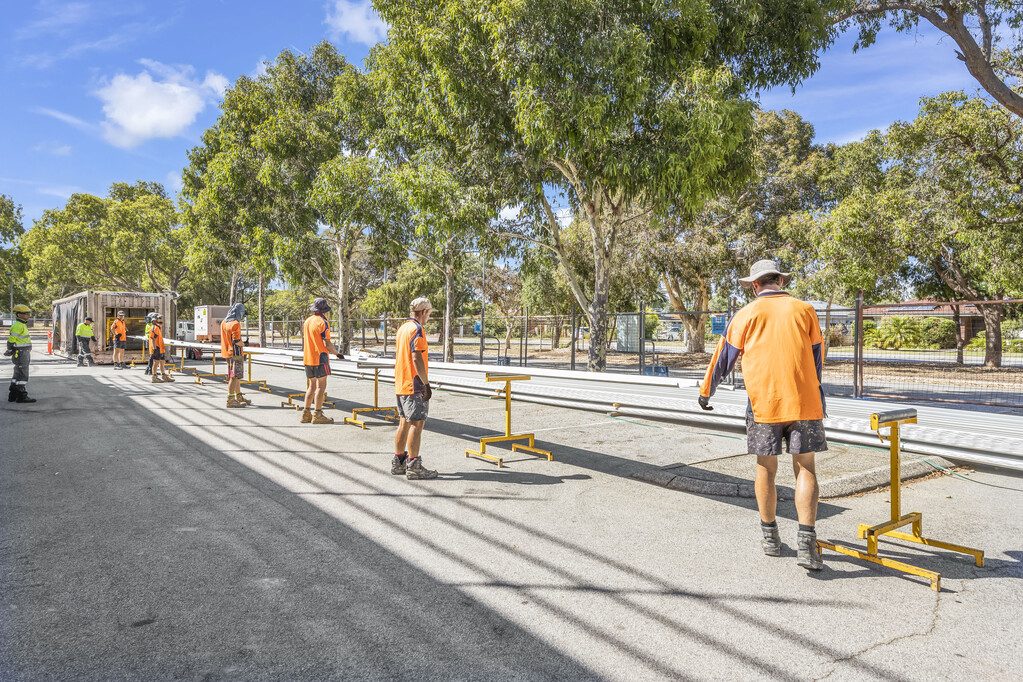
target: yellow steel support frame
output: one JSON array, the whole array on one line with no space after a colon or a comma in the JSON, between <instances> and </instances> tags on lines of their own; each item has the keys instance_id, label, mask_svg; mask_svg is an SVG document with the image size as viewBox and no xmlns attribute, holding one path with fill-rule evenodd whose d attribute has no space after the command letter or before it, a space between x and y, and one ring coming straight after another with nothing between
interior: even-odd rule
<instances>
[{"instance_id":1,"label":"yellow steel support frame","mask_svg":"<svg viewBox=\"0 0 1023 682\"><path fill-rule=\"evenodd\" d=\"M373 407L367 408L357 408L352 410L352 417L344 417L344 423L357 425L366 430L366 423L357 417L361 414L365 414L385 412L389 412L393 416L382 416L384 420L399 421L397 407L383 407L379 406L379 368L374 368L374 400Z\"/></svg>"},{"instance_id":2,"label":"yellow steel support frame","mask_svg":"<svg viewBox=\"0 0 1023 682\"><path fill-rule=\"evenodd\" d=\"M209 377L226 377L226 374L216 374L216 364L217 352L211 353L212 365L211 373L200 373L199 368L193 368L192 374L196 377L194 383L201 385L205 385L201 377L211 378Z\"/></svg>"},{"instance_id":3,"label":"yellow steel support frame","mask_svg":"<svg viewBox=\"0 0 1023 682\"><path fill-rule=\"evenodd\" d=\"M260 385L258 389L260 391L265 391L271 394L271 390L267 385L266 380L252 380L252 353L244 353L247 357L247 380L239 381L240 385L255 384Z\"/></svg>"},{"instance_id":4,"label":"yellow steel support frame","mask_svg":"<svg viewBox=\"0 0 1023 682\"><path fill-rule=\"evenodd\" d=\"M942 574L878 555L878 538L883 535L893 538L973 556L976 567L984 567L984 551L926 538L922 534L922 512L913 512L903 515L901 511L900 425L917 422L916 416L890 421L880 421L875 413L871 418L871 425L878 433L879 438L890 442L891 487L890 496L890 520L871 526L863 524L858 525L858 537L867 541L867 552L818 540L819 547L894 569L898 571L928 579L933 590L940 591ZM896 529L911 525L911 533L896 532ZM881 435L879 429L890 426L890 431L887 436Z\"/></svg>"},{"instance_id":5,"label":"yellow steel support frame","mask_svg":"<svg viewBox=\"0 0 1023 682\"><path fill-rule=\"evenodd\" d=\"M308 392L301 392L303 393L288 394L288 400L280 402L282 407L291 407L297 410L301 410L304 409L304 403L298 404L292 402L294 398L300 397L304 398ZM335 402L325 400L322 404L324 406L328 406L335 409ZM307 377L307 390L311 381Z\"/></svg>"},{"instance_id":6,"label":"yellow steel support frame","mask_svg":"<svg viewBox=\"0 0 1023 682\"><path fill-rule=\"evenodd\" d=\"M466 449L466 457L474 456L486 459L497 463L498 467L503 467L503 458L486 453L486 446L491 443L524 440L528 440L528 446L517 443L512 444L512 452L525 451L548 457L547 461L553 461L553 456L551 452L533 447L535 443L534 434L511 434L511 381L530 380L530 376L492 376L488 373L484 380L488 382L504 382L505 416L505 434L501 436L487 437L481 438L479 450Z\"/></svg>"}]
</instances>

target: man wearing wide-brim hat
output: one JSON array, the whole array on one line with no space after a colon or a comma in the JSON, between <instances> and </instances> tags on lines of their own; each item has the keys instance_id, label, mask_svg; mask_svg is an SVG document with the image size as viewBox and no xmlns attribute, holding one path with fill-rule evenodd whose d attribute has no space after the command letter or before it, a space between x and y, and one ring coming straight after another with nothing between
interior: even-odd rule
<instances>
[{"instance_id":1,"label":"man wearing wide-brim hat","mask_svg":"<svg viewBox=\"0 0 1023 682\"><path fill-rule=\"evenodd\" d=\"M814 458L815 452L827 450L824 427L825 405L821 384L822 368L822 339L817 315L812 306L796 299L782 289L791 279L791 273L781 272L773 260L761 260L753 264L749 276L738 279L743 287L751 289L757 298L733 315L719 343L700 389L699 405L706 410L712 410L709 401L718 385L731 371L741 355L743 378L749 399L746 417L749 453L757 456L755 491L761 518L763 551L769 556L781 556L781 542L775 515L777 499L775 477L783 442L792 456L796 478L795 497L799 526L797 537L797 563L810 570L820 570L822 564L815 531L818 491Z\"/></svg>"}]
</instances>

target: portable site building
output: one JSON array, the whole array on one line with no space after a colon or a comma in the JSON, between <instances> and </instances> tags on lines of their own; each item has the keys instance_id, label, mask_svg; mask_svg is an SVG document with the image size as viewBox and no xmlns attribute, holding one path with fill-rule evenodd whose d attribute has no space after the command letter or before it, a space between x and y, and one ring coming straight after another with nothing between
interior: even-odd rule
<instances>
[{"instance_id":1,"label":"portable site building","mask_svg":"<svg viewBox=\"0 0 1023 682\"><path fill-rule=\"evenodd\" d=\"M109 330L118 310L124 310L128 336L144 336L145 318L151 312L157 312L163 315L165 336L172 339L176 320L176 304L171 293L85 291L63 299L53 301L53 351L71 357L78 355L78 345L74 330L88 316L93 318L93 328L97 340L92 353L96 362L102 364L111 362L113 345ZM125 361L141 360L144 356L142 340L128 338Z\"/></svg>"}]
</instances>

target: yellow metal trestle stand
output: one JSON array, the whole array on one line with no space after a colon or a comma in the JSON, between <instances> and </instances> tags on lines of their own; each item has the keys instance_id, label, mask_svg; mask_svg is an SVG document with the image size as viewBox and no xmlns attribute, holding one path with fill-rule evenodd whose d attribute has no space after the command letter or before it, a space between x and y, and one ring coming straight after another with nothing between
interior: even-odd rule
<instances>
[{"instance_id":1,"label":"yellow metal trestle stand","mask_svg":"<svg viewBox=\"0 0 1023 682\"><path fill-rule=\"evenodd\" d=\"M871 426L882 440L888 440L890 445L891 487L890 495L891 513L889 520L874 526L858 525L858 537L867 540L867 552L821 541L817 542L819 547L888 567L906 573L926 578L930 581L932 589L940 591L941 574L891 559L878 556L878 538L883 535L893 538L974 556L976 567L984 566L984 551L922 537L922 512L901 513L900 487L901 483L900 458L900 425L917 423L917 412L914 408L871 414ZM912 525L912 533L896 532L897 528ZM890 427L888 436L881 435L879 429Z\"/></svg>"},{"instance_id":2,"label":"yellow metal trestle stand","mask_svg":"<svg viewBox=\"0 0 1023 682\"><path fill-rule=\"evenodd\" d=\"M258 389L260 391L265 391L269 393L271 392L267 385L265 380L252 380L252 353L244 353L247 357L247 363L248 367L247 372L247 380L239 381L239 385L256 384L260 385Z\"/></svg>"},{"instance_id":3,"label":"yellow metal trestle stand","mask_svg":"<svg viewBox=\"0 0 1023 682\"><path fill-rule=\"evenodd\" d=\"M534 434L524 434L512 435L511 430L511 381L530 380L530 376L493 376L488 373L484 380L488 382L505 382L504 394L505 402L505 435L481 438L479 451L466 449L466 457L474 456L483 458L497 463L499 467L503 467L503 458L487 454L486 449L487 444L491 443L521 440L528 440L528 446L517 443L512 444L512 452L523 450L547 457L548 461L553 461L553 456L551 452L533 447L535 443Z\"/></svg>"},{"instance_id":4,"label":"yellow metal trestle stand","mask_svg":"<svg viewBox=\"0 0 1023 682\"><path fill-rule=\"evenodd\" d=\"M365 408L357 408L352 410L352 417L344 417L344 423L357 425L364 429L366 428L366 423L357 417L361 414L380 413L387 412L392 414L381 417L387 420L398 421L398 412L396 407L383 407L379 406L379 368L374 368L374 400L373 407Z\"/></svg>"},{"instance_id":5,"label":"yellow metal trestle stand","mask_svg":"<svg viewBox=\"0 0 1023 682\"><path fill-rule=\"evenodd\" d=\"M194 383L201 385L205 385L201 377L226 377L226 374L216 374L216 364L217 352L211 352L212 368L210 373L200 373L199 368L193 368L192 373L196 378Z\"/></svg>"},{"instance_id":6,"label":"yellow metal trestle stand","mask_svg":"<svg viewBox=\"0 0 1023 682\"><path fill-rule=\"evenodd\" d=\"M294 403L293 398L303 398L306 396L307 392L288 394L288 400L280 402L282 407L291 407L297 410L304 410L304 403ZM324 400L321 406L328 406L335 409L335 402ZM307 377L307 390L309 385L310 381Z\"/></svg>"}]
</instances>

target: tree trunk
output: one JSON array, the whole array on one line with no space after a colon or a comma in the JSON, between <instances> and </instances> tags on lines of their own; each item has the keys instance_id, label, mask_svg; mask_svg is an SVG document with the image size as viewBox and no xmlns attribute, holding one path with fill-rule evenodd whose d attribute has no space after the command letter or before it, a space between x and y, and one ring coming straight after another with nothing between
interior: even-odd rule
<instances>
[{"instance_id":1,"label":"tree trunk","mask_svg":"<svg viewBox=\"0 0 1023 682\"><path fill-rule=\"evenodd\" d=\"M505 313L504 317L506 324L505 347L505 355L506 357L510 355L510 341L513 330L513 317Z\"/></svg>"},{"instance_id":2,"label":"tree trunk","mask_svg":"<svg viewBox=\"0 0 1023 682\"><path fill-rule=\"evenodd\" d=\"M552 341L552 350L555 350L559 348L562 334L562 329L564 322L561 316L555 316L553 320L552 333L553 340Z\"/></svg>"},{"instance_id":3,"label":"tree trunk","mask_svg":"<svg viewBox=\"0 0 1023 682\"><path fill-rule=\"evenodd\" d=\"M257 300L258 310L258 324L259 342L261 347L267 347L265 312L265 275L260 272L258 282L258 296Z\"/></svg>"},{"instance_id":4,"label":"tree trunk","mask_svg":"<svg viewBox=\"0 0 1023 682\"><path fill-rule=\"evenodd\" d=\"M232 268L232 272L229 297L229 305L234 305L237 301L237 297L239 276L239 272L238 268Z\"/></svg>"},{"instance_id":5,"label":"tree trunk","mask_svg":"<svg viewBox=\"0 0 1023 682\"><path fill-rule=\"evenodd\" d=\"M985 354L984 367L993 368L1001 368L1002 360L1001 310L1002 305L978 304L977 306L983 316L985 329Z\"/></svg>"},{"instance_id":6,"label":"tree trunk","mask_svg":"<svg viewBox=\"0 0 1023 682\"><path fill-rule=\"evenodd\" d=\"M442 332L443 338L444 362L454 362L454 336L453 331L455 307L455 269L453 263L448 263L445 272L445 301L444 322Z\"/></svg>"},{"instance_id":7,"label":"tree trunk","mask_svg":"<svg viewBox=\"0 0 1023 682\"><path fill-rule=\"evenodd\" d=\"M338 332L339 336L338 349L341 353L346 354L350 352L352 333L350 303L351 260L354 249L348 248L339 240L336 244L336 252L338 260L338 280L337 284L338 306Z\"/></svg>"},{"instance_id":8,"label":"tree trunk","mask_svg":"<svg viewBox=\"0 0 1023 682\"><path fill-rule=\"evenodd\" d=\"M587 313L590 329L590 336L588 353L587 370L593 372L604 372L606 368L607 345L608 339L608 310L610 283L609 263L607 258L599 258L595 264L594 294Z\"/></svg>"},{"instance_id":9,"label":"tree trunk","mask_svg":"<svg viewBox=\"0 0 1023 682\"><path fill-rule=\"evenodd\" d=\"M962 327L960 306L953 304L953 320L955 327L956 359L956 364L960 366L964 364L964 351L965 339Z\"/></svg>"}]
</instances>

